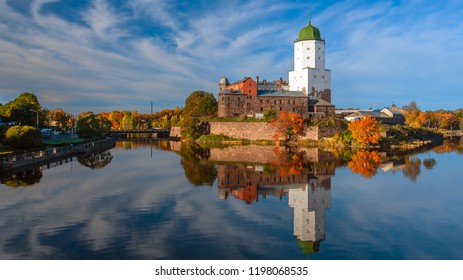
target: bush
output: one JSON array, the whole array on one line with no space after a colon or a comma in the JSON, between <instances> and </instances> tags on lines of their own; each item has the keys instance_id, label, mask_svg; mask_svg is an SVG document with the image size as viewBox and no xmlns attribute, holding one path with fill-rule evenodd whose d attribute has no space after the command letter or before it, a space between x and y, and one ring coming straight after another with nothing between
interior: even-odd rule
<instances>
[{"instance_id":1,"label":"bush","mask_svg":"<svg viewBox=\"0 0 463 280\"><path fill-rule=\"evenodd\" d=\"M1 127L0 125L0 143L3 143L5 139L5 136L6 132L10 127L6 125L2 125Z\"/></svg>"},{"instance_id":2,"label":"bush","mask_svg":"<svg viewBox=\"0 0 463 280\"><path fill-rule=\"evenodd\" d=\"M12 147L16 149L25 149L30 148L37 147L41 146L42 136L41 132L35 128L31 126L14 126L9 128L6 132L5 137L5 142Z\"/></svg>"},{"instance_id":3,"label":"bush","mask_svg":"<svg viewBox=\"0 0 463 280\"><path fill-rule=\"evenodd\" d=\"M272 110L266 110L264 113L264 121L268 123L275 119L276 119L277 115L276 111Z\"/></svg>"}]
</instances>

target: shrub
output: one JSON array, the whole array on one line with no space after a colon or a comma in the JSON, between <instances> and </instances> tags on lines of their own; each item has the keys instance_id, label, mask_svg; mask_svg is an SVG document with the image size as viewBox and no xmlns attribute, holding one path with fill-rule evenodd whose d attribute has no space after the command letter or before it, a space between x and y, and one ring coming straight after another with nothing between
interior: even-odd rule
<instances>
[{"instance_id":1,"label":"shrub","mask_svg":"<svg viewBox=\"0 0 463 280\"><path fill-rule=\"evenodd\" d=\"M14 126L9 128L6 132L5 137L5 142L12 147L16 149L21 149L37 147L41 146L42 136L40 131L35 128L31 126Z\"/></svg>"}]
</instances>

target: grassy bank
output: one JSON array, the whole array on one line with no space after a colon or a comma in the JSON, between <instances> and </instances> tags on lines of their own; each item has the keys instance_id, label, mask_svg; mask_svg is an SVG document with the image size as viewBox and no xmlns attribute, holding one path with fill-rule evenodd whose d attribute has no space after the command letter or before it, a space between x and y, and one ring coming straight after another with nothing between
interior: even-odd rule
<instances>
[{"instance_id":1,"label":"grassy bank","mask_svg":"<svg viewBox=\"0 0 463 280\"><path fill-rule=\"evenodd\" d=\"M250 144L265 145L274 145L275 143L274 141L268 140L256 140L240 139L227 136L226 136L222 134L218 135L210 134L208 135L203 135L196 141L200 143L200 144L204 144L208 145L212 144L231 145L246 145Z\"/></svg>"},{"instance_id":2,"label":"grassy bank","mask_svg":"<svg viewBox=\"0 0 463 280\"><path fill-rule=\"evenodd\" d=\"M70 144L79 144L84 143L90 141L82 138L73 138L71 139L63 139L55 140L51 139L45 140L42 141L42 144L48 146L66 146Z\"/></svg>"}]
</instances>

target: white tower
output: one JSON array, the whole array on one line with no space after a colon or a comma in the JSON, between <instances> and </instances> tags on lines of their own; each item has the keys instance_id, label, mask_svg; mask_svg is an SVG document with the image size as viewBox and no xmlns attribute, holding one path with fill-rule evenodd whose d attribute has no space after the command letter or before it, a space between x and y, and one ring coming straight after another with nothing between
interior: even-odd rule
<instances>
[{"instance_id":1,"label":"white tower","mask_svg":"<svg viewBox=\"0 0 463 280\"><path fill-rule=\"evenodd\" d=\"M331 71L326 69L325 68L325 41L321 38L319 29L311 25L309 20L309 24L301 30L298 37L294 43L294 70L289 73L289 90L294 91L300 91L312 98L322 99L331 103Z\"/></svg>"}]
</instances>

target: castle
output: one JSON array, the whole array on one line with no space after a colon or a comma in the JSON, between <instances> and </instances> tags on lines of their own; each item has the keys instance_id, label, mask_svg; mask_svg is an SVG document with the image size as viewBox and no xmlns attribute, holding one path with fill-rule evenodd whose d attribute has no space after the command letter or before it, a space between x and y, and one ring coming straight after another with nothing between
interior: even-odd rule
<instances>
[{"instance_id":1,"label":"castle","mask_svg":"<svg viewBox=\"0 0 463 280\"><path fill-rule=\"evenodd\" d=\"M260 81L258 76L254 79L248 77L230 84L226 77L220 78L218 98L218 117L234 117L245 116L262 117L264 112L270 110L277 112L284 111L298 113L305 117L312 115L323 117L335 116L335 107L331 102L331 71L325 68L325 41L321 37L319 29L309 21L308 25L300 30L298 38L294 41L294 70L289 72L289 83L281 78L276 81L268 82L264 80Z\"/></svg>"}]
</instances>

